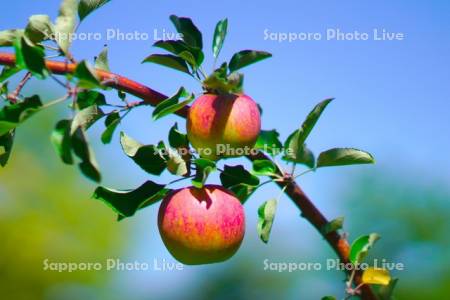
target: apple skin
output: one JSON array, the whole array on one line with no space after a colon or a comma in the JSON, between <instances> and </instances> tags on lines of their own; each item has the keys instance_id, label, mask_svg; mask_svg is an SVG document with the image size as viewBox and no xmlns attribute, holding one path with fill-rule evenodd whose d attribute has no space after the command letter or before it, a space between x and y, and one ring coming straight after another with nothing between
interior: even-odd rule
<instances>
[{"instance_id":1,"label":"apple skin","mask_svg":"<svg viewBox=\"0 0 450 300\"><path fill-rule=\"evenodd\" d=\"M225 155L217 152L217 145L227 145L234 149L245 149L245 147L252 148L255 144L261 129L261 121L260 112L256 103L249 96L242 94L225 94L221 95L209 94L204 94L196 99L190 108L187 119L187 132L189 140L201 157L209 159L216 160L221 157L228 157L237 155ZM211 149L211 153L201 150L203 149Z\"/></svg>"},{"instance_id":2,"label":"apple skin","mask_svg":"<svg viewBox=\"0 0 450 300\"><path fill-rule=\"evenodd\" d=\"M180 262L188 265L209 264L224 261L233 256L240 246L245 234L245 216L243 206L233 193L218 185L205 185L201 190L192 186L174 191L165 197L160 206L158 217L158 226L160 234L165 245L174 258Z\"/></svg>"}]
</instances>

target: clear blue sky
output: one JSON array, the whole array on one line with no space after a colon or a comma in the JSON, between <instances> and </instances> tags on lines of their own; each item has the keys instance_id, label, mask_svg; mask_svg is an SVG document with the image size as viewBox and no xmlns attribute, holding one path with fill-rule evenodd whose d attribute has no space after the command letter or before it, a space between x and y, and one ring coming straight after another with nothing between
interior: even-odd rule
<instances>
[{"instance_id":1,"label":"clear blue sky","mask_svg":"<svg viewBox=\"0 0 450 300\"><path fill-rule=\"evenodd\" d=\"M345 213L336 205L335 192L343 187L351 185L351 180L361 172L403 170L410 176L425 180L431 178L450 179L450 138L450 1L356 1L162 1L158 4L145 0L125 1L114 0L94 15L87 18L80 28L80 32L101 32L104 40L75 42L73 52L77 58L90 58L96 55L105 43L109 44L111 68L114 72L129 76L167 94L172 94L181 84L193 91L199 91L199 86L183 74L151 64L139 64L143 58L159 51L152 48L154 29L161 35L163 31L175 32L167 17L171 14L191 17L203 33L205 49L208 54L207 69L211 68L210 44L215 23L226 16L229 20L229 32L221 57L228 60L233 53L243 49L265 50L273 53L273 58L245 69L245 91L264 107L263 124L264 129L278 128L283 139L302 122L308 111L319 101L333 96L337 100L330 105L310 137L309 145L316 152L337 146L350 146L362 148L373 153L377 161L375 166L323 170L302 180L305 190L330 217ZM374 29L403 33L405 37L403 41L308 41L280 42L263 39L266 28L270 32L318 32L323 34L328 29L339 29L344 32L368 32L371 36ZM105 184L124 188L140 184L147 176L121 154L116 137L114 146L96 147L98 153L104 155L100 160L102 167L115 173L106 176ZM48 14L55 18L59 0L38 1L16 0L3 3L3 15L0 21L0 29L23 27L30 14ZM131 256L138 259L157 257L170 258L163 248L155 226L156 207L143 211L134 221L139 230L135 238L139 246ZM130 135L148 144L166 137L161 128L172 125L174 118L151 123L150 109L142 109L131 117L122 129ZM290 244L283 237L294 225L314 240L311 251L320 243L311 227L298 217L298 213L286 199L280 206L271 247L282 247ZM246 208L249 218L247 240L255 240L256 207L270 195L278 195L276 187L267 187L253 196ZM150 41L106 41L106 32L109 28L127 32L144 32L150 34ZM269 251L266 246L258 244L256 250ZM124 183L118 174L128 174ZM294 242L294 247L308 247ZM144 275L140 274L142 282L147 282ZM169 274L160 278L170 280Z\"/></svg>"}]
</instances>

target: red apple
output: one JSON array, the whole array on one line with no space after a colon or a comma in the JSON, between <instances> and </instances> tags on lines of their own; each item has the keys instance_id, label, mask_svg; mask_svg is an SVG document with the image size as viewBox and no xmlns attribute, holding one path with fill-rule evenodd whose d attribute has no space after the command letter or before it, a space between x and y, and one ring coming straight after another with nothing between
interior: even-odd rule
<instances>
[{"instance_id":1,"label":"red apple","mask_svg":"<svg viewBox=\"0 0 450 300\"><path fill-rule=\"evenodd\" d=\"M245 234L245 218L243 206L233 193L220 186L214 185L206 185L201 189L190 187L177 190L165 197L159 209L158 226L163 242L171 254L180 262L190 265L214 263L229 259L239 248Z\"/></svg>"},{"instance_id":2,"label":"red apple","mask_svg":"<svg viewBox=\"0 0 450 300\"><path fill-rule=\"evenodd\" d=\"M242 155L242 150L249 150L254 146L260 132L261 124L260 113L257 105L248 95L226 94L222 95L208 94L204 94L195 100L189 111L187 119L187 132L189 140L193 146L202 157L215 160L221 157L239 156ZM228 153L222 153L226 146Z\"/></svg>"}]
</instances>

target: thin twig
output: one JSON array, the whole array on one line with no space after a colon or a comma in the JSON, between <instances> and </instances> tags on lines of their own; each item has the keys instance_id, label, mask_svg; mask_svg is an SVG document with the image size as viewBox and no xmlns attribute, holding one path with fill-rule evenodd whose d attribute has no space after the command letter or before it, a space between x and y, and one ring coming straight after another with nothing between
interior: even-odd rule
<instances>
[{"instance_id":1,"label":"thin twig","mask_svg":"<svg viewBox=\"0 0 450 300\"><path fill-rule=\"evenodd\" d=\"M12 103L17 103L17 101L21 91L25 85L32 76L33 75L29 72L27 72L25 76L23 78L19 83L17 87L14 92L7 96L7 99Z\"/></svg>"}]
</instances>

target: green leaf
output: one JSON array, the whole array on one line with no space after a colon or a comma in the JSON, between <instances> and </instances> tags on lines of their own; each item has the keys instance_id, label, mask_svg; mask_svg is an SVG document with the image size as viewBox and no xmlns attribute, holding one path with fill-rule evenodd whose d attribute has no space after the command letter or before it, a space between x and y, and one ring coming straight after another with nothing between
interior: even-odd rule
<instances>
[{"instance_id":1,"label":"green leaf","mask_svg":"<svg viewBox=\"0 0 450 300\"><path fill-rule=\"evenodd\" d=\"M0 82L0 96L2 95L7 96L9 93L8 84L10 84L6 81L7 82Z\"/></svg>"},{"instance_id":2,"label":"green leaf","mask_svg":"<svg viewBox=\"0 0 450 300\"><path fill-rule=\"evenodd\" d=\"M170 148L167 148L168 155L167 166L168 171L173 175L182 176L186 175L188 172L188 166L187 164L178 152Z\"/></svg>"},{"instance_id":3,"label":"green leaf","mask_svg":"<svg viewBox=\"0 0 450 300\"><path fill-rule=\"evenodd\" d=\"M77 64L74 74L75 77L78 78L78 86L81 88L89 89L98 88L102 88L100 80L95 70L87 61L84 60Z\"/></svg>"},{"instance_id":4,"label":"green leaf","mask_svg":"<svg viewBox=\"0 0 450 300\"><path fill-rule=\"evenodd\" d=\"M185 61L185 60L179 57L173 55L167 54L168 55L158 54L152 54L143 60L143 63L149 62L161 65L180 71L191 75L191 74Z\"/></svg>"},{"instance_id":5,"label":"green leaf","mask_svg":"<svg viewBox=\"0 0 450 300\"><path fill-rule=\"evenodd\" d=\"M192 179L192 185L198 188L202 188L208 177L210 173L216 170L216 164L214 161L202 158L201 158L194 160L194 164L196 165L196 175L194 179Z\"/></svg>"},{"instance_id":6,"label":"green leaf","mask_svg":"<svg viewBox=\"0 0 450 300\"><path fill-rule=\"evenodd\" d=\"M21 68L25 68L29 70L34 76L40 79L45 78L48 73L46 67L44 58L45 54L44 49L40 46L34 46L27 38L23 37L19 40L16 40L15 44L16 60L16 64Z\"/></svg>"},{"instance_id":7,"label":"green leaf","mask_svg":"<svg viewBox=\"0 0 450 300\"><path fill-rule=\"evenodd\" d=\"M120 141L124 152L128 156L138 165L145 171L151 174L156 175L160 175L165 169L167 164L165 159L161 152L163 150L153 145L143 145L137 141L126 135L125 133L121 132L121 139Z\"/></svg>"},{"instance_id":8,"label":"green leaf","mask_svg":"<svg viewBox=\"0 0 450 300\"><path fill-rule=\"evenodd\" d=\"M276 166L272 161L268 160L257 160L253 161L253 172L255 175L266 176L276 176L277 167Z\"/></svg>"},{"instance_id":9,"label":"green leaf","mask_svg":"<svg viewBox=\"0 0 450 300\"><path fill-rule=\"evenodd\" d=\"M270 154L274 156L278 154L282 151L282 145L280 141L279 140L279 134L275 129L273 130L261 130L255 145L255 148L261 150Z\"/></svg>"},{"instance_id":10,"label":"green leaf","mask_svg":"<svg viewBox=\"0 0 450 300\"><path fill-rule=\"evenodd\" d=\"M221 50L227 33L228 21L227 19L222 19L224 20L219 21L216 26L215 29L212 47L214 57L217 58Z\"/></svg>"},{"instance_id":11,"label":"green leaf","mask_svg":"<svg viewBox=\"0 0 450 300\"><path fill-rule=\"evenodd\" d=\"M344 217L339 217L327 223L321 230L321 232L325 235L330 234L328 233L334 232L338 230L342 229L344 221Z\"/></svg>"},{"instance_id":12,"label":"green leaf","mask_svg":"<svg viewBox=\"0 0 450 300\"><path fill-rule=\"evenodd\" d=\"M94 153L88 143L84 130L79 126L72 135L71 144L72 144L72 148L75 154L81 161L79 164L79 168L84 175L90 179L96 182L101 182L101 175L98 166Z\"/></svg>"},{"instance_id":13,"label":"green leaf","mask_svg":"<svg viewBox=\"0 0 450 300\"><path fill-rule=\"evenodd\" d=\"M369 250L380 237L377 233L373 233L372 234L359 237L352 243L349 256L349 260L355 265L362 262L367 255Z\"/></svg>"},{"instance_id":14,"label":"green leaf","mask_svg":"<svg viewBox=\"0 0 450 300\"><path fill-rule=\"evenodd\" d=\"M34 95L34 96L27 98L22 102L5 106L0 112L0 137L6 134L30 117L35 113L42 107L42 103L38 95Z\"/></svg>"},{"instance_id":15,"label":"green leaf","mask_svg":"<svg viewBox=\"0 0 450 300\"><path fill-rule=\"evenodd\" d=\"M373 156L369 153L364 151L352 148L334 148L320 153L317 162L317 167L338 166L360 164L371 164L375 163Z\"/></svg>"},{"instance_id":16,"label":"green leaf","mask_svg":"<svg viewBox=\"0 0 450 300\"><path fill-rule=\"evenodd\" d=\"M54 27L48 15L32 15L29 19L29 21L25 30L25 34L32 43L38 43L42 41L51 39L54 35Z\"/></svg>"},{"instance_id":17,"label":"green leaf","mask_svg":"<svg viewBox=\"0 0 450 300\"><path fill-rule=\"evenodd\" d=\"M329 98L317 104L309 114L298 131L299 133L297 139L298 144L300 145L304 144L304 143L317 122L323 112L328 105L332 100L335 100L333 98Z\"/></svg>"},{"instance_id":18,"label":"green leaf","mask_svg":"<svg viewBox=\"0 0 450 300\"><path fill-rule=\"evenodd\" d=\"M189 142L186 134L181 133L178 129L178 126L176 122L170 129L168 138L170 146L176 149L179 148L185 148L189 146Z\"/></svg>"},{"instance_id":19,"label":"green leaf","mask_svg":"<svg viewBox=\"0 0 450 300\"><path fill-rule=\"evenodd\" d=\"M273 223L277 207L277 199L272 199L265 202L259 207L258 212L258 221L257 228L258 234L260 238L264 243L268 243L269 238Z\"/></svg>"},{"instance_id":20,"label":"green leaf","mask_svg":"<svg viewBox=\"0 0 450 300\"><path fill-rule=\"evenodd\" d=\"M106 71L110 71L108 56L108 48L105 44L105 46L98 56L98 57L95 58L95 68L98 69Z\"/></svg>"},{"instance_id":21,"label":"green leaf","mask_svg":"<svg viewBox=\"0 0 450 300\"><path fill-rule=\"evenodd\" d=\"M71 134L72 134L76 131L78 127L80 127L84 130L86 130L91 126L104 115L103 111L96 105L92 105L92 106L87 107L77 113L74 118L71 127Z\"/></svg>"},{"instance_id":22,"label":"green leaf","mask_svg":"<svg viewBox=\"0 0 450 300\"><path fill-rule=\"evenodd\" d=\"M104 132L103 132L101 136L101 140L103 144L108 144L111 142L114 132L119 124L121 120L121 118L118 112L113 112L108 115L105 120L105 124L106 128Z\"/></svg>"},{"instance_id":23,"label":"green leaf","mask_svg":"<svg viewBox=\"0 0 450 300\"><path fill-rule=\"evenodd\" d=\"M251 195L256 189L256 187L241 183L227 188L232 191L241 202L241 203L245 203L245 202Z\"/></svg>"},{"instance_id":24,"label":"green leaf","mask_svg":"<svg viewBox=\"0 0 450 300\"><path fill-rule=\"evenodd\" d=\"M55 150L61 159L65 164L73 164L71 140L70 130L71 126L71 120L60 120L56 125L51 135L51 141L53 145Z\"/></svg>"},{"instance_id":25,"label":"green leaf","mask_svg":"<svg viewBox=\"0 0 450 300\"><path fill-rule=\"evenodd\" d=\"M11 77L20 71L21 71L21 68L17 66L6 66L4 67L3 67L2 71L0 74L0 82L3 82Z\"/></svg>"},{"instance_id":26,"label":"green leaf","mask_svg":"<svg viewBox=\"0 0 450 300\"><path fill-rule=\"evenodd\" d=\"M174 15L170 15L170 19L174 25L178 33L182 34L182 38L187 45L201 49L203 48L202 39L202 34L198 29L193 23L191 19L183 17L178 17Z\"/></svg>"},{"instance_id":27,"label":"green leaf","mask_svg":"<svg viewBox=\"0 0 450 300\"><path fill-rule=\"evenodd\" d=\"M244 50L234 54L230 61L229 66L230 73L249 65L270 57L273 55L267 52L251 50Z\"/></svg>"},{"instance_id":28,"label":"green leaf","mask_svg":"<svg viewBox=\"0 0 450 300\"><path fill-rule=\"evenodd\" d=\"M106 100L104 95L103 94L96 91L90 90L86 90L88 91L81 91L77 93L77 99L76 101L78 109L82 110L88 107L95 105L99 106L106 105Z\"/></svg>"},{"instance_id":29,"label":"green leaf","mask_svg":"<svg viewBox=\"0 0 450 300\"><path fill-rule=\"evenodd\" d=\"M173 113L181 109L188 104L194 100L194 94L189 95L189 94L182 86L174 95L166 99L158 104L155 108L153 112L152 116L155 121L165 116ZM181 102L179 102L180 98L186 98Z\"/></svg>"},{"instance_id":30,"label":"green leaf","mask_svg":"<svg viewBox=\"0 0 450 300\"><path fill-rule=\"evenodd\" d=\"M284 150L285 154L282 159L291 162L303 164L311 168L315 168L315 157L311 150L303 143L301 145L299 142L300 131L298 130L290 135L286 141Z\"/></svg>"},{"instance_id":31,"label":"green leaf","mask_svg":"<svg viewBox=\"0 0 450 300\"><path fill-rule=\"evenodd\" d=\"M95 199L103 201L117 213L124 217L129 217L135 214L137 210L144 207L155 203L162 199L170 190L165 189L165 185L158 184L151 181L147 181L135 190L115 190L99 186L95 191L92 197Z\"/></svg>"},{"instance_id":32,"label":"green leaf","mask_svg":"<svg viewBox=\"0 0 450 300\"><path fill-rule=\"evenodd\" d=\"M259 178L246 170L242 165L232 166L224 165L224 171L220 173L220 178L222 185L226 188L236 185L241 184L246 184L250 186L254 186L254 187L259 185Z\"/></svg>"},{"instance_id":33,"label":"green leaf","mask_svg":"<svg viewBox=\"0 0 450 300\"><path fill-rule=\"evenodd\" d=\"M379 286L375 287L375 291L378 296L378 299L381 300L393 300L393 292L397 284L398 280L398 278L396 278L390 280L389 285L385 286Z\"/></svg>"},{"instance_id":34,"label":"green leaf","mask_svg":"<svg viewBox=\"0 0 450 300\"><path fill-rule=\"evenodd\" d=\"M333 296L324 296L326 297L322 297L321 300L335 300L337 299Z\"/></svg>"},{"instance_id":35,"label":"green leaf","mask_svg":"<svg viewBox=\"0 0 450 300\"><path fill-rule=\"evenodd\" d=\"M193 64L191 61L191 65L196 69L201 65L204 59L204 54L199 48L195 48L191 47L181 40L162 40L155 42L153 46L163 49L182 58L187 56L181 53L187 52L191 54L194 59Z\"/></svg>"},{"instance_id":36,"label":"green leaf","mask_svg":"<svg viewBox=\"0 0 450 300\"><path fill-rule=\"evenodd\" d=\"M24 30L20 29L13 29L9 30L6 30L0 31L0 47L6 47L13 46L16 39L20 39L23 35L24 34Z\"/></svg>"},{"instance_id":37,"label":"green leaf","mask_svg":"<svg viewBox=\"0 0 450 300\"><path fill-rule=\"evenodd\" d=\"M243 81L244 79L243 74L235 72L227 76L227 65L228 64L224 63L202 82L202 84L204 89L211 93L220 94L238 93L242 92L243 88Z\"/></svg>"},{"instance_id":38,"label":"green leaf","mask_svg":"<svg viewBox=\"0 0 450 300\"><path fill-rule=\"evenodd\" d=\"M4 167L7 163L9 159L12 150L14 139L15 134L15 130L14 129L0 136L0 166Z\"/></svg>"},{"instance_id":39,"label":"green leaf","mask_svg":"<svg viewBox=\"0 0 450 300\"><path fill-rule=\"evenodd\" d=\"M63 0L60 7L58 16L55 22L55 32L56 40L63 53L67 54L69 49L72 42L71 36L74 31L76 27L77 20L78 0Z\"/></svg>"},{"instance_id":40,"label":"green leaf","mask_svg":"<svg viewBox=\"0 0 450 300\"><path fill-rule=\"evenodd\" d=\"M78 8L78 14L80 21L82 21L90 14L94 11L101 7L111 1L109 0L80 0L80 2Z\"/></svg>"},{"instance_id":41,"label":"green leaf","mask_svg":"<svg viewBox=\"0 0 450 300\"><path fill-rule=\"evenodd\" d=\"M306 119L298 130L294 131L288 138L285 143L285 156L282 158L285 160L294 162L298 163L302 163L312 168L314 167L315 161L313 153L306 147L305 142L307 138L323 112L327 106L333 99L326 99L315 106L311 112L308 115Z\"/></svg>"}]
</instances>

